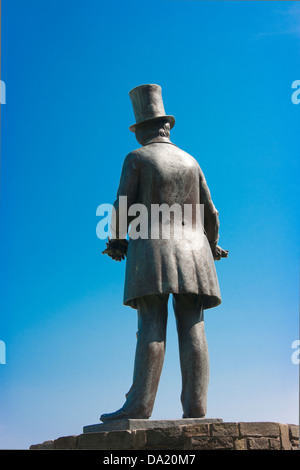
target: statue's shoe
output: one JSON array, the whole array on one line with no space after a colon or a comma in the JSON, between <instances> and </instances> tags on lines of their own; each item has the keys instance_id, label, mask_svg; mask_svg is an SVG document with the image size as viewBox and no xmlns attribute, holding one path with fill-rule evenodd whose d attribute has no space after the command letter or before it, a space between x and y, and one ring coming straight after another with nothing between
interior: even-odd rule
<instances>
[{"instance_id":1,"label":"statue's shoe","mask_svg":"<svg viewBox=\"0 0 300 470\"><path fill-rule=\"evenodd\" d=\"M140 413L127 411L122 408L115 412L111 413L104 414L100 416L100 421L104 422L112 420L129 419L149 419L149 416L146 416Z\"/></svg>"},{"instance_id":2,"label":"statue's shoe","mask_svg":"<svg viewBox=\"0 0 300 470\"><path fill-rule=\"evenodd\" d=\"M205 415L199 416L189 416L185 414L183 414L182 417L183 419L190 418L205 418Z\"/></svg>"}]
</instances>

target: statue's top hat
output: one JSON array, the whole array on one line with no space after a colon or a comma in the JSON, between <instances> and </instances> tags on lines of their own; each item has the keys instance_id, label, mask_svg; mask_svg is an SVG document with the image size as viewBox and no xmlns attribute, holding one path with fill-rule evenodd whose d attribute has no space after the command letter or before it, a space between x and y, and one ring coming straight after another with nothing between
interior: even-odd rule
<instances>
[{"instance_id":1,"label":"statue's top hat","mask_svg":"<svg viewBox=\"0 0 300 470\"><path fill-rule=\"evenodd\" d=\"M135 132L137 126L143 123L154 121L163 118L167 120L170 124L171 129L175 123L175 117L168 115L166 115L162 99L162 91L160 86L155 84L147 84L134 87L129 93L133 108L136 121L136 123L130 126L129 129L130 131Z\"/></svg>"}]
</instances>

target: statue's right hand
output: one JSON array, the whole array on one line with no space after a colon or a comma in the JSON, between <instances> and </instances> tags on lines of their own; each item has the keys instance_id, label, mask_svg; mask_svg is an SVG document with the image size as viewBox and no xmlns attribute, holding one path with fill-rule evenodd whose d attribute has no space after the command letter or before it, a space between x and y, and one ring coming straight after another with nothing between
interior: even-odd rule
<instances>
[{"instance_id":1,"label":"statue's right hand","mask_svg":"<svg viewBox=\"0 0 300 470\"><path fill-rule=\"evenodd\" d=\"M127 254L128 241L124 239L117 239L111 240L108 236L108 241L106 244L106 248L102 253L102 254L106 254L113 259L113 260L118 261L124 260Z\"/></svg>"},{"instance_id":2,"label":"statue's right hand","mask_svg":"<svg viewBox=\"0 0 300 470\"><path fill-rule=\"evenodd\" d=\"M227 258L228 256L229 251L227 250L222 249L221 247L217 245L213 251L213 254L214 260L220 260L222 258Z\"/></svg>"}]
</instances>

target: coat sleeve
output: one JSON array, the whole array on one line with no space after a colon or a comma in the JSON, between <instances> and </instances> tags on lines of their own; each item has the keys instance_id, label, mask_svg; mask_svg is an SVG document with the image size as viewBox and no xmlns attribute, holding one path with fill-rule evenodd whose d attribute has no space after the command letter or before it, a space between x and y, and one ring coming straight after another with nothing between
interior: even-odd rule
<instances>
[{"instance_id":1,"label":"coat sleeve","mask_svg":"<svg viewBox=\"0 0 300 470\"><path fill-rule=\"evenodd\" d=\"M215 207L211 198L211 196L204 174L199 166L200 174L199 182L200 184L200 203L204 205L204 227L208 240L212 247L212 248L216 246L219 238L219 214Z\"/></svg>"},{"instance_id":2,"label":"coat sleeve","mask_svg":"<svg viewBox=\"0 0 300 470\"><path fill-rule=\"evenodd\" d=\"M132 152L126 156L123 165L116 199L113 205L114 209L114 213L112 218L111 227L112 238L121 239L126 238L130 221L128 217L128 208L136 202L139 186L139 171L137 158Z\"/></svg>"}]
</instances>

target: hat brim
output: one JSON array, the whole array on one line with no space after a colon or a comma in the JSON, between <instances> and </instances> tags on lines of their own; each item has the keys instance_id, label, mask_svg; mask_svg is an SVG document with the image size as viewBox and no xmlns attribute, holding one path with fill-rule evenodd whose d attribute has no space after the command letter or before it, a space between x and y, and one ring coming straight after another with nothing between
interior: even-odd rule
<instances>
[{"instance_id":1,"label":"hat brim","mask_svg":"<svg viewBox=\"0 0 300 470\"><path fill-rule=\"evenodd\" d=\"M162 115L164 116L160 116L142 121L138 123L136 123L130 126L129 129L131 132L135 132L137 128L145 124L153 122L160 120L165 120L168 122L169 122L171 130L173 128L175 124L175 120L174 116L170 115Z\"/></svg>"}]
</instances>

